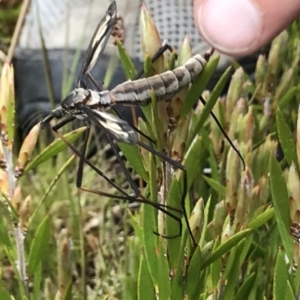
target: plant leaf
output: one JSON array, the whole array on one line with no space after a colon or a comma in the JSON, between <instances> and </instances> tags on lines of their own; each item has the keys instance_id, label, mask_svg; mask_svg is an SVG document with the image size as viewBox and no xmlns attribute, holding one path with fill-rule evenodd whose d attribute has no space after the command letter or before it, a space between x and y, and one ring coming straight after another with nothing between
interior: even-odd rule
<instances>
[{"instance_id":1,"label":"plant leaf","mask_svg":"<svg viewBox=\"0 0 300 300\"><path fill-rule=\"evenodd\" d=\"M58 139L57 139L47 147L26 166L25 171L26 172L36 167L54 156L62 151L66 148L68 147L62 140ZM81 135L86 129L86 127L82 127L65 134L64 137L71 143L78 139Z\"/></svg>"},{"instance_id":2,"label":"plant leaf","mask_svg":"<svg viewBox=\"0 0 300 300\"><path fill-rule=\"evenodd\" d=\"M203 269L210 265L212 263L217 259L227 252L236 245L245 237L252 232L252 229L246 229L237 233L231 237L225 242L218 247L201 265L201 269Z\"/></svg>"},{"instance_id":3,"label":"plant leaf","mask_svg":"<svg viewBox=\"0 0 300 300\"><path fill-rule=\"evenodd\" d=\"M137 296L138 295L137 299L142 300L151 300L155 299L155 294L153 286L150 275L148 269L147 264L143 255L141 255L140 258L140 263L138 275L138 282L137 286L138 290Z\"/></svg>"},{"instance_id":4,"label":"plant leaf","mask_svg":"<svg viewBox=\"0 0 300 300\"><path fill-rule=\"evenodd\" d=\"M285 299L285 295L287 284L286 286L288 279L288 273L287 266L285 260L283 251L279 250L277 256L276 262L275 265L274 276L273 295L274 299L277 300Z\"/></svg>"},{"instance_id":5,"label":"plant leaf","mask_svg":"<svg viewBox=\"0 0 300 300\"><path fill-rule=\"evenodd\" d=\"M277 225L281 239L290 262L294 261L293 260L293 244L292 239L289 234L290 221L289 206L289 199L286 184L279 164L273 155L270 158L270 185L273 203L274 204L275 216L277 223Z\"/></svg>"},{"instance_id":6,"label":"plant leaf","mask_svg":"<svg viewBox=\"0 0 300 300\"><path fill-rule=\"evenodd\" d=\"M276 124L278 135L280 142L280 144L284 153L287 163L288 163L290 167L293 161L296 165L296 169L299 170L299 168L296 150L295 143L293 139L292 134L286 122L280 109L281 108L277 108L276 115Z\"/></svg>"},{"instance_id":7,"label":"plant leaf","mask_svg":"<svg viewBox=\"0 0 300 300\"><path fill-rule=\"evenodd\" d=\"M129 163L132 167L144 181L148 182L148 175L144 167L144 166L141 155L137 146L123 143L118 143L118 145L122 151Z\"/></svg>"},{"instance_id":8,"label":"plant leaf","mask_svg":"<svg viewBox=\"0 0 300 300\"><path fill-rule=\"evenodd\" d=\"M253 219L248 225L250 228L255 229L256 229L263 225L267 223L267 221L273 217L274 215L274 209L273 207L269 207L262 213Z\"/></svg>"},{"instance_id":9,"label":"plant leaf","mask_svg":"<svg viewBox=\"0 0 300 300\"><path fill-rule=\"evenodd\" d=\"M217 67L219 60L220 56L213 56L208 62L201 73L199 75L194 81L189 91L186 99L184 102L181 113L180 118L183 119L192 108L198 100L200 96L206 87L211 77L214 73Z\"/></svg>"},{"instance_id":10,"label":"plant leaf","mask_svg":"<svg viewBox=\"0 0 300 300\"><path fill-rule=\"evenodd\" d=\"M191 141L201 129L203 127L204 123L208 117L212 110L215 104L223 91L224 87L227 82L231 72L231 67L228 67L222 75L218 82L211 93L209 98L204 107L196 125L189 137Z\"/></svg>"},{"instance_id":11,"label":"plant leaf","mask_svg":"<svg viewBox=\"0 0 300 300\"><path fill-rule=\"evenodd\" d=\"M117 38L116 41L118 49L121 62L123 68L127 78L132 80L137 75L137 71L135 68L133 63L125 49L122 43Z\"/></svg>"},{"instance_id":12,"label":"plant leaf","mask_svg":"<svg viewBox=\"0 0 300 300\"><path fill-rule=\"evenodd\" d=\"M208 177L204 175L202 176L209 185L222 196L225 197L226 195L226 187L224 186L218 181L212 178Z\"/></svg>"},{"instance_id":13,"label":"plant leaf","mask_svg":"<svg viewBox=\"0 0 300 300\"><path fill-rule=\"evenodd\" d=\"M36 231L35 235L31 244L30 249L28 260L28 270L29 274L34 275L36 270L42 261L45 254L46 249L47 249L50 237L50 223L49 216L46 216L42 221L38 227Z\"/></svg>"}]
</instances>

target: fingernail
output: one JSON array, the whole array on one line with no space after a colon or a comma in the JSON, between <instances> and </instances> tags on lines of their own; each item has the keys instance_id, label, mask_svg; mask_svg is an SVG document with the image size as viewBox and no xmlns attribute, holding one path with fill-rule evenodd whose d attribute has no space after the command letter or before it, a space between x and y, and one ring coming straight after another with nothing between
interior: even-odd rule
<instances>
[{"instance_id":1,"label":"fingernail","mask_svg":"<svg viewBox=\"0 0 300 300\"><path fill-rule=\"evenodd\" d=\"M263 15L262 13L252 0L206 0L201 5L198 12L198 18L199 28L205 40L214 47L220 51L226 53L235 54L239 54L246 51L257 43L263 27Z\"/></svg>"}]
</instances>

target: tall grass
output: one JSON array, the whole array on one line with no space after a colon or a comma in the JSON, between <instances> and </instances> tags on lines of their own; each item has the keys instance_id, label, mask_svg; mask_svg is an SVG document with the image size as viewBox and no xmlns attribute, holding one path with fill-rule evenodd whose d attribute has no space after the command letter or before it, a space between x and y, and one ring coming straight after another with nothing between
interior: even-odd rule
<instances>
[{"instance_id":1,"label":"tall grass","mask_svg":"<svg viewBox=\"0 0 300 300\"><path fill-rule=\"evenodd\" d=\"M211 92L203 91L217 64L218 57L212 58L203 72L190 88L180 92L169 102L156 103L154 94L151 105L143 108L147 122L139 119L138 127L156 141L155 147L183 165L187 173L188 194L185 201L191 228L198 247L194 247L183 220L183 230L180 237L169 239L153 234L153 230L169 237L178 233L178 224L171 218L147 205L142 205L139 210L134 203L127 204L77 190L75 183L78 160L62 141L56 140L49 146L48 131L39 131L39 125L33 128L18 154L14 156L14 113L13 70L7 65L2 69L0 103L2 152L0 177L1 201L0 227L1 299L243 299L294 299L299 297L300 272L298 268L299 252L299 136L299 23L295 23L273 41L268 57L262 55L258 58L254 81L237 64L226 70ZM131 145L119 144L135 174L141 176L147 184L144 193L147 198L179 209L183 186L183 172L160 159ZM149 59L160 46L160 40L150 15L143 7L141 17L146 76L163 71L174 66L174 54L163 56L152 65ZM92 161L106 174L116 179L118 183L129 190L123 175L116 175L116 161L110 161L100 149ZM107 192L115 191L99 176L85 165L83 185ZM209 117L210 106L244 158L246 165L244 170L241 160L222 135L214 120ZM134 66L119 43L120 58L128 76L135 73ZM185 39L178 54L178 64L183 64L191 55L189 40ZM70 141L75 143L86 128L79 128L64 135ZM207 102L205 108L197 99L201 91ZM224 97L223 88L230 78L228 93ZM209 167L211 171L209 175L204 175L203 169Z\"/></svg>"}]
</instances>

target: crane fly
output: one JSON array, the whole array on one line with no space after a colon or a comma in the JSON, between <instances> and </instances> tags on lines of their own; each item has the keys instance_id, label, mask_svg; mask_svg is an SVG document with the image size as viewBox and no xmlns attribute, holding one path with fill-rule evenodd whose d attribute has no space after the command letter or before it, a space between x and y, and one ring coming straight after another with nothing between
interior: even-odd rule
<instances>
[{"instance_id":1,"label":"crane fly","mask_svg":"<svg viewBox=\"0 0 300 300\"><path fill-rule=\"evenodd\" d=\"M102 53L114 29L117 19L117 8L114 0L109 6L105 15L98 25L87 50L84 62L79 75L76 88L68 94L59 107L51 111L49 115L44 118L41 123L42 128L46 127L52 119L60 119L69 116L51 128L68 146L80 158L77 173L76 185L79 189L108 197L131 202L138 202L148 204L161 211L178 222L179 230L177 235L163 237L172 238L180 236L182 231L181 218L175 213L182 213L193 242L195 243L188 221L187 213L185 207L185 198L187 194L187 175L184 166L145 143L139 140L137 133L143 134L120 117L108 112L117 104L133 106L149 105L151 98L153 91L157 101L167 100L186 87L200 74L209 59L209 55L205 57L198 54L187 60L185 64L169 71L146 78L128 81L118 85L111 90L96 90L88 89L87 85L88 79L95 83L90 73L98 58ZM113 141L140 146L171 165L183 172L183 189L181 197L181 209L177 209L164 204L156 203L147 199L141 192L133 180L130 173L125 166ZM127 193L111 180L85 157L91 124L105 132L113 150L128 181L134 193L134 197ZM101 176L118 191L121 195L113 195L105 192L83 187L82 183L84 163L90 166L95 172ZM81 150L76 149L58 130L75 119L83 120L87 128L85 132L83 145Z\"/></svg>"}]
</instances>

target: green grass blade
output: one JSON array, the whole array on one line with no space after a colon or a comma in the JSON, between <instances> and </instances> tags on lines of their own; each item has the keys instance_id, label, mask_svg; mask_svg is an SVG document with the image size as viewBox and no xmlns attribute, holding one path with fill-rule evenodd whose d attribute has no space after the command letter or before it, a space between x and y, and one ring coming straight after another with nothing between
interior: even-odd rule
<instances>
[{"instance_id":1,"label":"green grass blade","mask_svg":"<svg viewBox=\"0 0 300 300\"><path fill-rule=\"evenodd\" d=\"M244 279L241 285L241 286L235 296L235 299L238 300L242 300L247 299L248 295L249 295L251 290L253 289L253 285L255 281L255 273L251 273Z\"/></svg>"},{"instance_id":2,"label":"green grass blade","mask_svg":"<svg viewBox=\"0 0 300 300\"><path fill-rule=\"evenodd\" d=\"M199 263L201 260L201 252L198 246L192 257L188 271L187 282L187 287L186 285L187 293L190 299L196 299L196 295L202 294L201 293L201 285L200 285L198 280L200 277L200 273L201 271L199 267Z\"/></svg>"},{"instance_id":3,"label":"green grass blade","mask_svg":"<svg viewBox=\"0 0 300 300\"><path fill-rule=\"evenodd\" d=\"M141 255L140 258L140 265L138 275L138 283L137 288L138 286L138 295L137 299L140 300L154 300L156 299L152 281L151 278L148 268L147 264L143 255Z\"/></svg>"},{"instance_id":4,"label":"green grass blade","mask_svg":"<svg viewBox=\"0 0 300 300\"><path fill-rule=\"evenodd\" d=\"M68 147L62 140L58 139L57 139L47 147L36 157L26 166L25 171L26 172L36 167L54 156L62 151ZM71 143L78 139L86 129L86 127L81 127L66 134L64 135L65 139Z\"/></svg>"},{"instance_id":5,"label":"green grass blade","mask_svg":"<svg viewBox=\"0 0 300 300\"><path fill-rule=\"evenodd\" d=\"M45 205L45 203L49 194L56 185L58 180L59 180L64 173L67 168L72 163L76 156L75 154L73 155L72 155L60 169L48 187L46 191L39 202L38 206L36 207L31 216L30 220L30 224L35 224L35 219L39 217L40 208L44 205ZM48 207L50 207L50 205L51 204L47 203Z\"/></svg>"},{"instance_id":6,"label":"green grass blade","mask_svg":"<svg viewBox=\"0 0 300 300\"><path fill-rule=\"evenodd\" d=\"M279 250L276 260L274 274L273 299L278 300L285 299L285 295L287 286L286 284L288 280L288 272L287 267L284 256L285 254L283 251Z\"/></svg>"},{"instance_id":7,"label":"green grass blade","mask_svg":"<svg viewBox=\"0 0 300 300\"><path fill-rule=\"evenodd\" d=\"M274 209L273 207L269 207L262 213L256 217L255 218L255 219L248 224L249 228L256 229L265 224L274 216Z\"/></svg>"},{"instance_id":8,"label":"green grass blade","mask_svg":"<svg viewBox=\"0 0 300 300\"><path fill-rule=\"evenodd\" d=\"M221 94L222 93L226 83L228 82L228 79L231 73L231 67L228 67L222 75L218 82L211 93L209 98L201 114L195 127L189 137L189 140L193 140L196 135L201 129L203 127L204 123L208 117Z\"/></svg>"},{"instance_id":9,"label":"green grass blade","mask_svg":"<svg viewBox=\"0 0 300 300\"><path fill-rule=\"evenodd\" d=\"M40 224L37 229L33 240L31 244L30 249L28 260L28 270L29 274L34 275L36 270L39 266L45 256L46 250L48 246L50 237L50 221L49 216L46 216Z\"/></svg>"},{"instance_id":10,"label":"green grass blade","mask_svg":"<svg viewBox=\"0 0 300 300\"><path fill-rule=\"evenodd\" d=\"M245 229L228 238L228 240L222 244L216 249L215 250L210 257L208 257L206 261L204 261L201 265L201 269L203 269L210 265L212 263L217 259L221 258L221 256L228 252L228 251L236 245L245 237L249 234L252 233L252 229Z\"/></svg>"},{"instance_id":11,"label":"green grass blade","mask_svg":"<svg viewBox=\"0 0 300 300\"><path fill-rule=\"evenodd\" d=\"M142 224L143 229L142 233L143 235L143 244L145 253L145 257L155 290L158 291L158 268L157 266L159 254L158 253L158 239L159 237L154 234L153 231L157 231L157 216L156 209L149 205L145 204L142 207ZM151 167L149 179L149 186L151 198L152 202L157 202L157 193L155 165L154 163L152 154L149 154L150 164Z\"/></svg>"},{"instance_id":12,"label":"green grass blade","mask_svg":"<svg viewBox=\"0 0 300 300\"><path fill-rule=\"evenodd\" d=\"M293 87L292 87L283 95L278 103L278 107L281 109L285 108L290 102L290 101L295 100L294 98L297 92L298 92L298 88L299 87L295 86Z\"/></svg>"},{"instance_id":13,"label":"green grass blade","mask_svg":"<svg viewBox=\"0 0 300 300\"><path fill-rule=\"evenodd\" d=\"M224 186L218 181L214 179L203 175L204 176L202 176L205 180L210 186L212 188L216 191L222 196L226 196L226 187Z\"/></svg>"},{"instance_id":14,"label":"green grass blade","mask_svg":"<svg viewBox=\"0 0 300 300\"><path fill-rule=\"evenodd\" d=\"M12 294L8 293L0 284L0 299L3 300L12 300L11 295Z\"/></svg>"},{"instance_id":15,"label":"green grass blade","mask_svg":"<svg viewBox=\"0 0 300 300\"><path fill-rule=\"evenodd\" d=\"M132 167L144 181L148 182L148 175L145 169L141 155L137 146L127 144L123 143L118 143L118 145L122 151L129 163Z\"/></svg>"},{"instance_id":16,"label":"green grass blade","mask_svg":"<svg viewBox=\"0 0 300 300\"><path fill-rule=\"evenodd\" d=\"M213 56L206 65L204 69L194 81L189 91L186 99L182 108L182 109L180 117L182 120L188 113L192 108L198 100L200 96L206 87L211 77L214 73L217 67L219 60L219 56Z\"/></svg>"},{"instance_id":17,"label":"green grass blade","mask_svg":"<svg viewBox=\"0 0 300 300\"><path fill-rule=\"evenodd\" d=\"M124 47L122 43L117 39L117 45L121 62L123 68L127 79L133 79L137 74L137 72L132 61L129 56Z\"/></svg>"},{"instance_id":18,"label":"green grass blade","mask_svg":"<svg viewBox=\"0 0 300 300\"><path fill-rule=\"evenodd\" d=\"M292 239L289 234L290 222L289 203L289 199L288 195L287 188L280 166L273 154L270 158L270 185L273 203L274 204L275 216L279 233L287 255L290 261L292 261L293 255L293 244Z\"/></svg>"},{"instance_id":19,"label":"green grass blade","mask_svg":"<svg viewBox=\"0 0 300 300\"><path fill-rule=\"evenodd\" d=\"M295 144L292 134L288 125L284 119L283 115L280 109L278 108L277 107L276 116L276 124L279 140L286 160L290 167L292 164L292 162L294 162L296 166L297 170L299 170L298 160L297 155Z\"/></svg>"},{"instance_id":20,"label":"green grass blade","mask_svg":"<svg viewBox=\"0 0 300 300\"><path fill-rule=\"evenodd\" d=\"M40 300L41 298L41 291L42 273L42 265L40 262L38 266L36 269L34 274L33 287L33 300Z\"/></svg>"}]
</instances>

